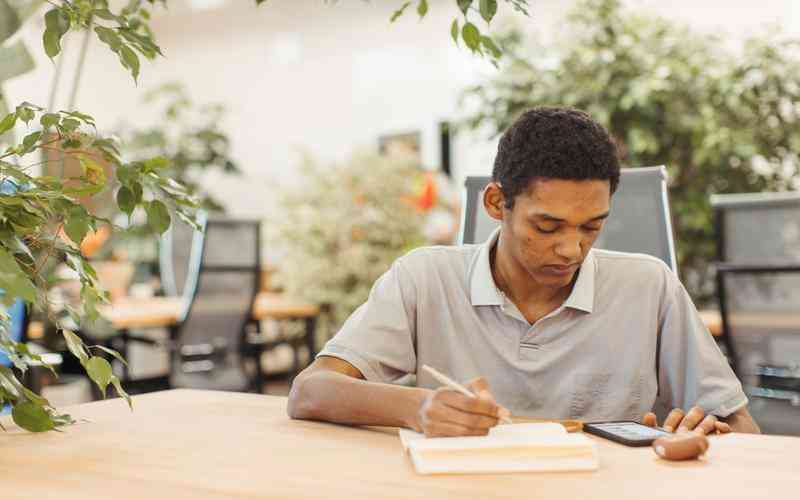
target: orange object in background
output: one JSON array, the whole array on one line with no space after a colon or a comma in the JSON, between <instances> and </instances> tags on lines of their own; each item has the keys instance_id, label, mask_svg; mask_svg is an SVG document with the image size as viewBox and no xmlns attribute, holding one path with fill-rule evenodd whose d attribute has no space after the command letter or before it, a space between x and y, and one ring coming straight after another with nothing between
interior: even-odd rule
<instances>
[{"instance_id":1,"label":"orange object in background","mask_svg":"<svg viewBox=\"0 0 800 500\"><path fill-rule=\"evenodd\" d=\"M427 171L424 175L424 179L422 187L415 201L415 205L419 211L426 212L433 208L437 204L438 189L433 174Z\"/></svg>"},{"instance_id":2,"label":"orange object in background","mask_svg":"<svg viewBox=\"0 0 800 500\"><path fill-rule=\"evenodd\" d=\"M403 200L416 208L418 212L422 213L427 212L436 206L438 199L438 189L434 175L430 172L425 172L421 177L422 181L420 182L415 194L408 196L404 196Z\"/></svg>"},{"instance_id":3,"label":"orange object in background","mask_svg":"<svg viewBox=\"0 0 800 500\"><path fill-rule=\"evenodd\" d=\"M109 238L111 234L111 230L109 226L102 226L96 231L87 233L82 242L80 242L80 250L84 257L91 258L104 244Z\"/></svg>"}]
</instances>

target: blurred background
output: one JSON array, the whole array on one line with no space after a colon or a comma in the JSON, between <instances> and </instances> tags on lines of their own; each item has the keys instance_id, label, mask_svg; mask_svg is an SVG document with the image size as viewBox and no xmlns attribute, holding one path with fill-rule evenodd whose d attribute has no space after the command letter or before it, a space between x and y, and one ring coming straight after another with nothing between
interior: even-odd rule
<instances>
[{"instance_id":1,"label":"blurred background","mask_svg":"<svg viewBox=\"0 0 800 500\"><path fill-rule=\"evenodd\" d=\"M409 14L390 24L389 19L402 2L270 2L260 8L245 0L170 0L168 9L154 7L151 26L165 57L144 64L136 86L108 49L76 32L67 36L57 65L40 50L44 21L34 15L17 36L33 49L31 69L1 83L8 102L29 101L79 109L93 116L104 132L119 135L126 159L161 155L170 161L170 174L196 191L208 213L205 241L176 225L165 240L146 233L99 232L83 242L118 307L86 336L107 339L128 355L131 365L125 375L133 392L169 386L231 387L284 394L293 375L366 297L374 280L400 255L419 245L458 243L462 221L465 179L490 174L499 135L523 110L534 105L567 105L584 109L609 128L617 141L626 167L666 166L669 222L679 274L713 333L750 390L758 420L770 432L800 434L800 355L795 334L800 333L800 282L795 277L800 256L800 121L800 4L796 1L534 0L530 18L506 12L492 23L491 33L506 52L497 67L450 39L451 0L432 1L425 20ZM64 401L92 397L87 385L62 392ZM234 351L237 375L218 374ZM123 226L128 222L110 207L94 207ZM257 272L256 285L235 286ZM43 320L32 337L48 337Z\"/></svg>"}]
</instances>

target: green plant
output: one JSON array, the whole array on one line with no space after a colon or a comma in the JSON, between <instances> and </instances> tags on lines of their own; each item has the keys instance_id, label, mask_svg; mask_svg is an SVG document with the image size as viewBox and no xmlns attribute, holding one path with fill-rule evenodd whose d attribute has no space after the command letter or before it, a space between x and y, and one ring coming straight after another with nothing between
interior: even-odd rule
<instances>
[{"instance_id":1,"label":"green plant","mask_svg":"<svg viewBox=\"0 0 800 500\"><path fill-rule=\"evenodd\" d=\"M95 196L109 187L105 166L109 166L119 184L115 198L119 209L130 215L138 206L146 212L148 226L155 232L164 232L170 224L169 207L191 223L196 202L183 186L163 174L170 162L160 157L131 162L122 162L116 141L97 132L93 118L74 110L51 111L25 101L0 119L0 143L7 146L0 155L0 285L4 293L2 299L7 307L18 297L49 314L48 282L44 271L54 262L63 261L77 273L81 286L81 309L67 309L73 324L84 325L98 318L97 305L108 300L106 293L100 289L95 271L80 251L79 245L87 234L105 220L87 210L78 198ZM51 58L58 56L61 37L70 29L93 29L99 38L112 49L135 78L138 74L138 54L153 58L159 52L145 23L149 14L140 1L133 1L117 14L112 14L105 0L50 1L52 7L45 15L44 49ZM0 404L11 404L14 423L30 431L46 431L71 422L70 416L58 413L45 399L26 388L10 368L0 366ZM89 376L103 393L110 384L131 403L104 354L122 360L119 354L102 346L88 346L58 318L51 314L50 318L60 329L68 349L78 358ZM15 342L9 335L9 317L3 310L0 325L0 346L20 372L41 361L24 343ZM82 168L81 175L68 179L36 174L50 163L62 163L68 160L78 161ZM17 141L8 133L21 126L27 129L23 138ZM7 0L0 2L4 13L15 12ZM16 22L3 35L11 36L20 23Z\"/></svg>"},{"instance_id":2,"label":"green plant","mask_svg":"<svg viewBox=\"0 0 800 500\"><path fill-rule=\"evenodd\" d=\"M619 145L625 165L637 166L666 164L670 175L670 193L679 262L685 284L697 301L707 301L713 294L714 226L708 200L711 193L796 189L800 170L800 59L797 42L782 40L774 36L749 40L740 48L728 48L721 38L699 35L676 23L624 9L618 0L583 0L568 17L563 42L550 47L527 50L518 31L504 35L509 63L496 77L467 91L464 97L478 109L464 124L471 129L489 129L494 135L504 131L523 110L535 105L567 105L585 110L609 128Z\"/></svg>"},{"instance_id":3,"label":"green plant","mask_svg":"<svg viewBox=\"0 0 800 500\"><path fill-rule=\"evenodd\" d=\"M156 233L164 232L170 225L170 210L192 224L193 210L199 203L186 188L167 174L171 162L164 156L123 163L116 141L99 133L92 117L75 110L52 110L26 102L13 107L0 99L0 146L7 146L0 155L0 287L4 291L3 302L9 306L17 296L43 311L50 311L47 294L48 284L43 271L55 261L64 261L78 274L81 285L82 310L67 309L72 322L79 325L94 321L98 317L97 305L107 300L107 295L99 287L96 273L78 247L84 237L100 223L109 222L87 210L79 199L98 195L113 185L106 176L106 167L110 168L118 183L115 195L117 208L130 216L138 208L146 213L148 226ZM0 0L0 45L12 37L24 20L46 3L45 28L42 38L43 49L52 60L60 55L62 38L70 31L84 31L86 37L94 35L117 56L122 65L136 81L140 72L141 58L152 59L161 54L149 27L150 7L158 3L166 5L166 0L129 0L121 10L112 9L109 0ZM26 388L11 369L0 367L0 404L11 404L14 421L21 427L31 431L46 431L71 422L70 416L58 413L45 399ZM70 351L78 358L90 377L104 393L110 384L131 403L102 353L122 360L117 353L100 346L87 346L56 317L50 318L59 328ZM470 11L478 12L488 24L499 9L496 0L455 0L464 17L464 26L454 21L451 32L457 44L459 37L476 54L488 53L495 63L500 54L496 44L469 20ZM13 341L8 333L9 317L4 310L0 315L0 346L20 372L42 359L30 352L25 344ZM0 82L30 69L31 60L24 46L2 46L2 51L13 50L16 67L4 66L0 72ZM50 163L64 164L69 159L80 162L82 174L70 179L38 174ZM527 0L505 0L516 10L527 14ZM417 0L417 14L423 18L428 10L428 0ZM21 141L16 139L13 132L23 124L26 131ZM396 20L406 8L406 3L391 19Z\"/></svg>"},{"instance_id":4,"label":"green plant","mask_svg":"<svg viewBox=\"0 0 800 500\"><path fill-rule=\"evenodd\" d=\"M230 139L220 126L225 111L221 104L209 104L198 106L192 102L184 86L177 83L170 83L155 88L144 95L144 103L152 106L161 105L160 118L155 125L145 129L137 128L121 133L124 156L139 160L158 155L169 160L169 165L163 173L179 182L198 198L199 203L206 210L224 212L223 202L201 188L197 178L210 171L216 171L229 175L237 175L241 173L230 153Z\"/></svg>"},{"instance_id":5,"label":"green plant","mask_svg":"<svg viewBox=\"0 0 800 500\"><path fill-rule=\"evenodd\" d=\"M290 295L316 303L331 305L333 323L339 325L366 299L375 280L386 271L397 257L426 242L423 232L425 214L415 206L414 199L422 174L413 161L403 158L357 153L342 165L319 165L307 157L301 166L302 180L295 189L286 189L278 202L283 210L291 215L270 222L275 232L275 243L282 255L276 281Z\"/></svg>"}]
</instances>

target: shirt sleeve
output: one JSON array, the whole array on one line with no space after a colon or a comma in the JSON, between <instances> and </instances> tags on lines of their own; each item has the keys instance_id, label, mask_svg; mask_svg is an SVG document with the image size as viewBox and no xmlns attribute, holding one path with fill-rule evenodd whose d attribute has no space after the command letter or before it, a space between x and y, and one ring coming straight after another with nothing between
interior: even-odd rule
<instances>
[{"instance_id":1,"label":"shirt sleeve","mask_svg":"<svg viewBox=\"0 0 800 500\"><path fill-rule=\"evenodd\" d=\"M325 346L318 356L330 356L342 359L359 369L367 380L379 382L410 385L415 381L416 363L415 345L416 341L416 304L417 296L414 282L399 259L391 268L376 281L366 302L359 307L346 321L339 331Z\"/></svg>"},{"instance_id":2,"label":"shirt sleeve","mask_svg":"<svg viewBox=\"0 0 800 500\"><path fill-rule=\"evenodd\" d=\"M748 401L741 384L703 322L686 290L676 277L670 272L665 285L665 295L660 312L659 323L660 330L659 393L660 413L664 413L672 408L680 408L687 411L694 406L701 406L706 413L725 418L746 405Z\"/></svg>"}]
</instances>

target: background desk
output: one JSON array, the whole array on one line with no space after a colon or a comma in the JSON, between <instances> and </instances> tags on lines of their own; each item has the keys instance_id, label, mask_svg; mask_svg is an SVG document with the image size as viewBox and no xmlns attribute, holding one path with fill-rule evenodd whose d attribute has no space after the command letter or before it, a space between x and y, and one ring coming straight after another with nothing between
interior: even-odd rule
<instances>
[{"instance_id":1,"label":"background desk","mask_svg":"<svg viewBox=\"0 0 800 500\"><path fill-rule=\"evenodd\" d=\"M429 477L416 475L403 453L395 429L355 428L314 422L292 421L285 415L286 398L248 394L177 390L136 396L133 414L120 399L71 407L73 417L90 421L67 428L64 433L28 434L7 425L9 432L0 434L0 474L3 478L3 498L109 499L245 499L268 498L373 499L452 498L457 500L504 498L596 499L757 498L796 498L800 487L800 438L740 435L714 437L706 460L676 464L659 460L650 449L628 448L599 439L601 469L593 473L559 473Z\"/></svg>"}]
</instances>

